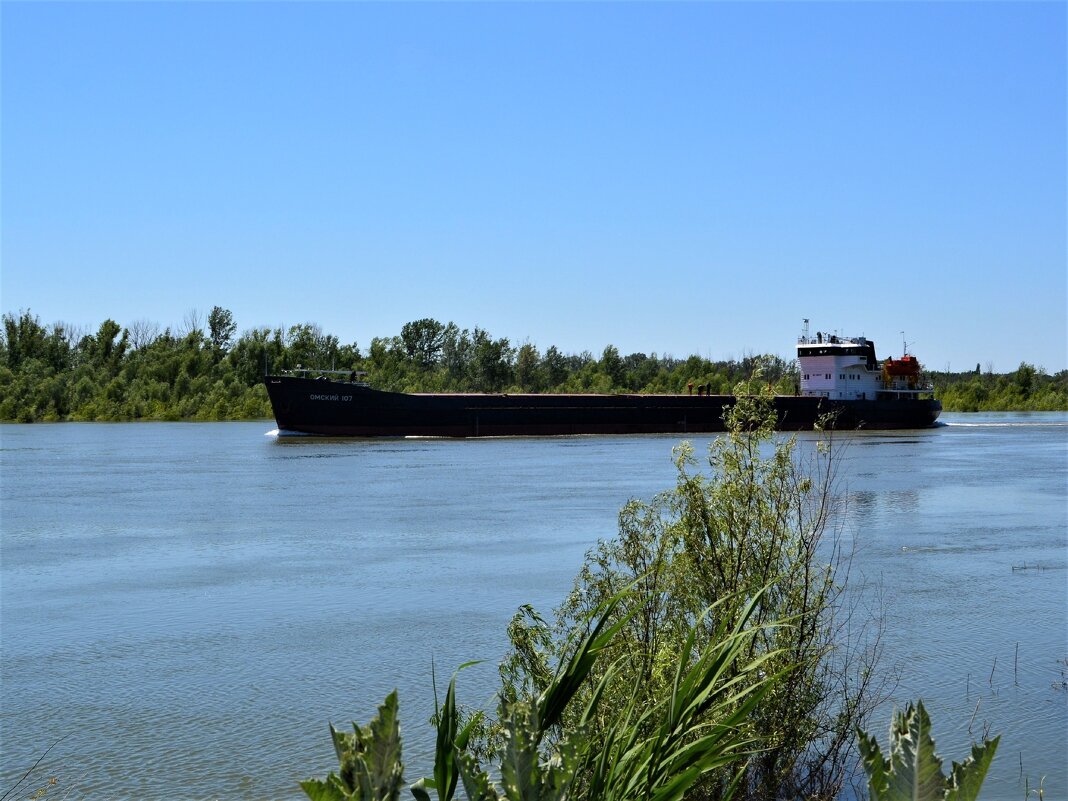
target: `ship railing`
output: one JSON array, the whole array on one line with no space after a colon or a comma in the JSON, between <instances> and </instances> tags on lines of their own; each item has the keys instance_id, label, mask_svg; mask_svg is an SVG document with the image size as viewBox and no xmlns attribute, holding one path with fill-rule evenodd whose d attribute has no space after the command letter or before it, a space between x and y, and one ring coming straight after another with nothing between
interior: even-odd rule
<instances>
[{"instance_id":1,"label":"ship railing","mask_svg":"<svg viewBox=\"0 0 1068 801\"><path fill-rule=\"evenodd\" d=\"M883 389L898 391L929 392L933 392L935 388L931 381L919 382L918 381L911 385L907 381L903 380L894 381L883 381Z\"/></svg>"},{"instance_id":2,"label":"ship railing","mask_svg":"<svg viewBox=\"0 0 1068 801\"><path fill-rule=\"evenodd\" d=\"M886 386L876 390L876 397L911 398L919 398L924 395L929 395L933 396L935 392L935 388L933 384L927 383L913 387L891 386Z\"/></svg>"},{"instance_id":3,"label":"ship railing","mask_svg":"<svg viewBox=\"0 0 1068 801\"><path fill-rule=\"evenodd\" d=\"M341 376L346 377L350 383L360 386L370 386L366 379L368 373L364 371L311 368L307 368L297 364L297 367L281 371L282 375L304 377L302 378L314 377Z\"/></svg>"},{"instance_id":4,"label":"ship railing","mask_svg":"<svg viewBox=\"0 0 1068 801\"><path fill-rule=\"evenodd\" d=\"M822 337L807 336L803 335L798 337L798 344L828 344L859 345L866 344L867 341L865 337L861 337L843 336L831 334L823 334Z\"/></svg>"}]
</instances>

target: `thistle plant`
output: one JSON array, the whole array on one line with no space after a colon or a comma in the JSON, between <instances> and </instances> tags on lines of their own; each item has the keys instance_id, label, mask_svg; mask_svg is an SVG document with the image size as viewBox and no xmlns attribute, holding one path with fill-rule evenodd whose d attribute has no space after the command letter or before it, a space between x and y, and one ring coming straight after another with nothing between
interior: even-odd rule
<instances>
[{"instance_id":1,"label":"thistle plant","mask_svg":"<svg viewBox=\"0 0 1068 801\"><path fill-rule=\"evenodd\" d=\"M884 757L874 736L858 731L861 757L868 779L869 795L872 801L975 801L997 748L1000 736L972 747L971 755L962 763L954 762L949 777L942 773L942 761L935 751L935 744L930 734L931 722L921 700L914 706L910 703L905 711L895 715L890 732L890 756Z\"/></svg>"},{"instance_id":2,"label":"thistle plant","mask_svg":"<svg viewBox=\"0 0 1068 801\"><path fill-rule=\"evenodd\" d=\"M347 733L330 726L330 732L339 763L339 774L329 774L326 780L311 779L301 783L301 787L312 801L397 801L403 781L397 695L396 690L388 695L375 717L368 726L362 728L353 723L353 733Z\"/></svg>"}]
</instances>

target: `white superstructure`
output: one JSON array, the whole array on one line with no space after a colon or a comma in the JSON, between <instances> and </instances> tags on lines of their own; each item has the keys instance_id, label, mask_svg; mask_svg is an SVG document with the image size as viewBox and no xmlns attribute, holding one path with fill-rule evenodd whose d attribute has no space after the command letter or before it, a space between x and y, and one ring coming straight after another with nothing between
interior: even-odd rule
<instances>
[{"instance_id":1,"label":"white superstructure","mask_svg":"<svg viewBox=\"0 0 1068 801\"><path fill-rule=\"evenodd\" d=\"M797 352L800 376L800 395L841 400L871 400L886 398L915 396L932 391L932 387L921 380L919 363L914 357L906 354L900 360L888 359L881 363L876 358L874 342L863 337L846 337L819 332L813 337L808 336L806 320L806 330L798 340Z\"/></svg>"}]
</instances>

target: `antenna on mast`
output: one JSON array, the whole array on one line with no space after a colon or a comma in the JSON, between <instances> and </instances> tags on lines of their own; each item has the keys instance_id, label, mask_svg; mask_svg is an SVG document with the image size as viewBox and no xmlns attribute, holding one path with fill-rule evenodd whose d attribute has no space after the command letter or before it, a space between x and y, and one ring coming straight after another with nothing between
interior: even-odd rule
<instances>
[{"instance_id":1,"label":"antenna on mast","mask_svg":"<svg viewBox=\"0 0 1068 801\"><path fill-rule=\"evenodd\" d=\"M807 341L809 337L809 318L803 318L802 339L803 341Z\"/></svg>"},{"instance_id":2,"label":"antenna on mast","mask_svg":"<svg viewBox=\"0 0 1068 801\"><path fill-rule=\"evenodd\" d=\"M908 344L905 338L905 332L901 331L902 338L903 344L903 356L908 355Z\"/></svg>"}]
</instances>

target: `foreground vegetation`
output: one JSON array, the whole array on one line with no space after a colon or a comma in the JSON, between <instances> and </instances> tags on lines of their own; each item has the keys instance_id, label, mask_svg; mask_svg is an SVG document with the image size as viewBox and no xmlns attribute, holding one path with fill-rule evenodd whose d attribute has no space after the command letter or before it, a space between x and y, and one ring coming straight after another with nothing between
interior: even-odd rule
<instances>
[{"instance_id":1,"label":"foreground vegetation","mask_svg":"<svg viewBox=\"0 0 1068 801\"><path fill-rule=\"evenodd\" d=\"M759 756L762 744L745 733L743 710L753 710L778 678L754 671L755 664L742 665L741 673L749 682L730 687L719 673L727 661L738 658L745 632L736 630L695 658L692 669L678 671L671 695L640 714L631 704L624 717L611 721L608 750L598 752L581 727L551 736L560 722L558 713L574 702L574 689L589 682L589 672L612 637L602 618L590 621L592 630L540 697L502 703L498 712L509 738L493 779L470 749L472 721L461 727L455 700L455 677L436 717L437 734L433 777L422 778L408 788L414 798L419 801L452 801L461 785L468 801L563 801L568 798L607 801L672 801L695 797L694 789L709 775ZM931 722L921 701L895 716L890 733L890 755L884 757L875 737L858 730L867 782L866 788L870 801L976 801L1001 737L972 746L971 754L945 775L931 735ZM340 767L338 773L300 783L311 801L399 801L405 781L397 695L389 694L368 727L353 726L352 734L329 728ZM589 722L598 712L596 692L593 704L585 707L579 720ZM735 798L739 784L733 782L720 797L725 801ZM704 716L714 721L706 727L696 723Z\"/></svg>"},{"instance_id":2,"label":"foreground vegetation","mask_svg":"<svg viewBox=\"0 0 1068 801\"><path fill-rule=\"evenodd\" d=\"M798 381L795 364L774 356L749 356L739 360L713 361L694 355L684 359L642 352L623 355L610 344L599 354L565 354L553 345L543 351L529 342L517 346L476 326L472 331L426 318L405 324L397 336L373 338L364 351L356 343L346 344L312 324L247 330L239 336L231 312L215 306L205 319L191 312L177 332L143 320L121 325L108 318L92 333L58 322L46 326L29 311L4 315L0 341L0 420L27 422L75 420L224 420L268 418L272 415L262 379L264 372L303 366L363 370L377 388L399 391L616 392L683 393L689 384L710 386L712 394L729 394L736 383L760 372L766 387L792 394ZM1051 377L1026 363L1009 375L935 373L937 392L947 410L1068 410L1068 370Z\"/></svg>"},{"instance_id":3,"label":"foreground vegetation","mask_svg":"<svg viewBox=\"0 0 1068 801\"><path fill-rule=\"evenodd\" d=\"M502 669L503 695L510 700L548 687L551 665L565 656L562 646L602 604L625 592L617 609L624 624L608 651L607 665L593 671L595 685L613 671L627 691L605 691L598 701L603 715L592 722L569 719L596 740L608 735L607 727L632 703L643 710L673 692L673 673L693 642L698 650L717 644L723 625L733 629L744 617L749 635L742 650L743 660L760 660L764 673L789 677L770 688L755 711L746 718L746 732L763 746L758 756L703 778L699 798L722 799L731 788L744 799L795 798L834 799L847 781L855 756L854 731L883 699L888 673L878 671L880 626L868 616L856 620L843 594L852 558L834 526L833 451L827 446L801 460L793 438L773 438L774 414L767 398L745 397L727 414L728 433L712 442L703 473L690 446L676 448L676 486L647 502L632 500L622 509L617 538L600 543L588 553L573 590L548 623L527 608L511 624L512 653ZM583 706L592 700L592 690L577 693ZM759 603L750 611L746 605L759 596Z\"/></svg>"},{"instance_id":4,"label":"foreground vegetation","mask_svg":"<svg viewBox=\"0 0 1068 801\"><path fill-rule=\"evenodd\" d=\"M820 448L810 465L797 461L793 438L771 442L769 409L757 400L741 402L732 414L730 432L711 446L708 477L691 472L694 455L684 447L677 456L677 486L648 503L632 502L622 510L618 538L595 546L550 627L531 608L523 608L509 629L513 652L501 667L502 686L495 720L459 711L453 679L433 721L437 731L433 773L408 788L417 801L451 801L461 789L470 801L594 799L601 801L836 799L860 765L867 772L867 793L876 801L975 799L996 749L997 739L974 747L971 757L944 776L922 703L899 714L892 727L889 755L884 757L875 738L863 733L878 700L877 638L858 642L855 633L870 621L851 621L842 593L848 559L829 525L833 514L831 450ZM330 728L340 771L300 785L313 801L396 801L404 784L397 695L392 693L369 726L346 733Z\"/></svg>"}]
</instances>

